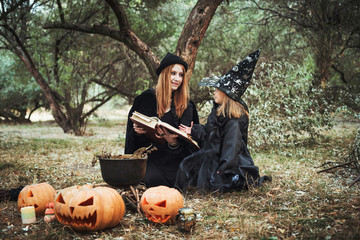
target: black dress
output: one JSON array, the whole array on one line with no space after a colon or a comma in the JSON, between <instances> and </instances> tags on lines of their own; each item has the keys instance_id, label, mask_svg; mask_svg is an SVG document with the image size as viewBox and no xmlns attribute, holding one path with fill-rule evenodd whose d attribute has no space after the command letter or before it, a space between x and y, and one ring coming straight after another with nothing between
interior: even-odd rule
<instances>
[{"instance_id":1,"label":"black dress","mask_svg":"<svg viewBox=\"0 0 360 240\"><path fill-rule=\"evenodd\" d=\"M230 118L216 115L218 105L214 102L214 106L205 125L198 124L193 126L191 132L192 138L199 143L201 150L192 154L184 159L181 164L177 175L176 186L184 191L190 186L193 186L202 192L215 191L225 192L233 190L239 190L246 189L250 186L256 186L260 185L264 178L260 178L258 167L254 165L254 162L250 155L247 145L248 133L248 117L244 114L239 118Z\"/></svg>"},{"instance_id":2,"label":"black dress","mask_svg":"<svg viewBox=\"0 0 360 240\"><path fill-rule=\"evenodd\" d=\"M163 185L171 187L174 187L176 175L180 163L184 158L192 153L192 151L187 142L184 141L179 138L180 144L179 148L175 149L171 149L167 144L160 144L152 141L144 135L138 135L133 128L133 122L129 119L133 112L136 111L149 116L154 116L158 117L157 112L157 103L154 89L148 89L137 97L136 97L133 105L129 112L126 134L125 149L125 154L131 154L139 148L142 147L147 147L153 144L158 150L151 152L148 156L147 167L144 182L148 188L149 187ZM178 118L175 112L175 106L172 104L170 112L165 113L161 120L177 128L182 124L189 126L193 123L199 123L198 113L197 112L195 106L192 101L190 101L187 108L184 112L182 117Z\"/></svg>"}]
</instances>

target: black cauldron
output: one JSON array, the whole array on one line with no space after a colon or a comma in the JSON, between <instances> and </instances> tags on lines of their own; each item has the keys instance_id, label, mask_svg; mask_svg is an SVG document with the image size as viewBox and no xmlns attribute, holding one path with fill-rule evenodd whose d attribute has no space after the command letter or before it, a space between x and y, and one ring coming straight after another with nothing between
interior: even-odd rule
<instances>
[{"instance_id":1,"label":"black cauldron","mask_svg":"<svg viewBox=\"0 0 360 240\"><path fill-rule=\"evenodd\" d=\"M144 158L136 159L129 158L115 159L99 158L100 162L101 171L103 180L108 184L112 186L122 187L123 186L136 185L143 180L146 172L147 157Z\"/></svg>"}]
</instances>

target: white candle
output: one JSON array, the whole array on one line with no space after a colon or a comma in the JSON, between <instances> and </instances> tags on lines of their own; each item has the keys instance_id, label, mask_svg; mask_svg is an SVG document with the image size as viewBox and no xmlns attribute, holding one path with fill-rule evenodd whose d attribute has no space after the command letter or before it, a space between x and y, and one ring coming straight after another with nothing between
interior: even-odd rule
<instances>
[{"instance_id":1,"label":"white candle","mask_svg":"<svg viewBox=\"0 0 360 240\"><path fill-rule=\"evenodd\" d=\"M36 222L36 219L35 210L34 206L28 206L30 207L25 207L21 208L21 212L22 222L24 224L28 224Z\"/></svg>"}]
</instances>

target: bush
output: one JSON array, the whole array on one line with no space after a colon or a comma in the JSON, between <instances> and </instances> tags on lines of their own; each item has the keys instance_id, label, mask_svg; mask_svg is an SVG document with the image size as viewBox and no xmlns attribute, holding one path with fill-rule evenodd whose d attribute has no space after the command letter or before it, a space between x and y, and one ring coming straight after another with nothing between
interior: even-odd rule
<instances>
[{"instance_id":1,"label":"bush","mask_svg":"<svg viewBox=\"0 0 360 240\"><path fill-rule=\"evenodd\" d=\"M9 55L2 53L0 56L0 121L5 121L28 122L32 112L41 107L49 107L45 100L39 87L24 69L23 65Z\"/></svg>"},{"instance_id":2,"label":"bush","mask_svg":"<svg viewBox=\"0 0 360 240\"><path fill-rule=\"evenodd\" d=\"M253 76L252 83L243 97L248 104L250 111L250 144L257 147L265 145L282 145L292 143L301 136L308 134L311 138L315 138L323 127L331 128L334 124L334 114L335 106L326 101L322 89L316 88L312 85L313 80L312 61L306 58L303 66L293 65L287 62L274 62L270 63L264 62L258 65L256 69L258 73Z\"/></svg>"}]
</instances>

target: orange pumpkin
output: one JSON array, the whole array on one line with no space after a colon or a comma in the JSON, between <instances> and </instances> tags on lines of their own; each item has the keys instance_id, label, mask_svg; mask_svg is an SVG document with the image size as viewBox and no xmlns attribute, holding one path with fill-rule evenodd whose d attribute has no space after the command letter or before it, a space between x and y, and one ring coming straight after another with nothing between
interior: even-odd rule
<instances>
[{"instance_id":1,"label":"orange pumpkin","mask_svg":"<svg viewBox=\"0 0 360 240\"><path fill-rule=\"evenodd\" d=\"M75 194L81 189L83 188L87 188L89 189L93 187L90 185L84 185L82 186L74 186L62 189L56 194L54 202L54 209L55 215L59 222L66 225L69 225L71 220L69 212L69 205L70 201Z\"/></svg>"},{"instance_id":2,"label":"orange pumpkin","mask_svg":"<svg viewBox=\"0 0 360 240\"><path fill-rule=\"evenodd\" d=\"M79 187L75 186L64 191L62 195L55 199L55 214L57 215L59 222L68 225L75 230L82 231L97 231L113 227L119 224L124 215L125 209L125 205L123 200L119 193L115 189L107 187L98 187L94 188L84 187ZM64 204L60 205L63 199ZM58 208L56 208L56 204L58 204Z\"/></svg>"},{"instance_id":3,"label":"orange pumpkin","mask_svg":"<svg viewBox=\"0 0 360 240\"><path fill-rule=\"evenodd\" d=\"M25 186L20 192L18 198L18 207L19 211L22 207L33 206L34 206L36 215L38 216L40 215L44 215L47 203L54 201L53 200L56 192L54 188L50 185L47 183L38 183L40 184L36 184Z\"/></svg>"},{"instance_id":4,"label":"orange pumpkin","mask_svg":"<svg viewBox=\"0 0 360 240\"><path fill-rule=\"evenodd\" d=\"M173 223L177 214L178 214L179 209L183 207L183 196L178 190L164 186L159 186L157 187L153 187L146 190L143 194L141 198L140 205L143 212L147 219L153 222L165 224L166 223Z\"/></svg>"}]
</instances>

